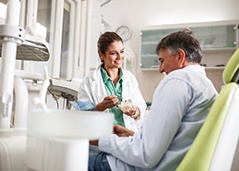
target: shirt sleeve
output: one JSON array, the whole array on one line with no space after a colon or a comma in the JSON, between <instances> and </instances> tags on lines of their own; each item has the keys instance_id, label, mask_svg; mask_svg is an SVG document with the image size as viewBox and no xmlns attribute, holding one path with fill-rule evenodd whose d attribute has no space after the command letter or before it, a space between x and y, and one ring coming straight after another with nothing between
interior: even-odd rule
<instances>
[{"instance_id":1,"label":"shirt sleeve","mask_svg":"<svg viewBox=\"0 0 239 171\"><path fill-rule=\"evenodd\" d=\"M76 100L81 101L89 100L90 98L90 90L87 85L89 84L87 78L84 78L79 87L78 94L78 99Z\"/></svg>"},{"instance_id":2,"label":"shirt sleeve","mask_svg":"<svg viewBox=\"0 0 239 171\"><path fill-rule=\"evenodd\" d=\"M181 124L182 115L185 113L185 110L190 99L190 90L188 85L184 81L177 79L172 80L168 80L166 79L160 83L155 92L153 98L151 109L149 114L145 121L144 120L142 131L135 133L134 136L126 137L119 137L115 135L111 135L107 137L100 138L99 142L99 146L100 150L108 153L128 164L131 165L142 168L151 168L155 166L162 158L166 152L169 147Z\"/></svg>"}]
</instances>

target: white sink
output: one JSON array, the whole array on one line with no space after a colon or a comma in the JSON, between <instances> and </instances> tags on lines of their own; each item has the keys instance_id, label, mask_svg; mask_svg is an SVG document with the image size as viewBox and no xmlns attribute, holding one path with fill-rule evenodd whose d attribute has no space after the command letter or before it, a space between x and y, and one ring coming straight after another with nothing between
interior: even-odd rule
<instances>
[{"instance_id":1,"label":"white sink","mask_svg":"<svg viewBox=\"0 0 239 171\"><path fill-rule=\"evenodd\" d=\"M102 136L112 133L113 125L113 114L109 113L92 111L88 111L66 110L52 110L50 109L44 110L33 110L29 112L27 124L28 136L33 136L37 137L50 138L74 139L81 139L85 138L91 140L97 139Z\"/></svg>"},{"instance_id":2,"label":"white sink","mask_svg":"<svg viewBox=\"0 0 239 171\"><path fill-rule=\"evenodd\" d=\"M94 140L106 135L112 133L113 127L113 114L110 113L81 111L63 110L33 110L28 113L27 130L26 157L25 162L27 170L42 171L88 171L89 140Z\"/></svg>"}]
</instances>

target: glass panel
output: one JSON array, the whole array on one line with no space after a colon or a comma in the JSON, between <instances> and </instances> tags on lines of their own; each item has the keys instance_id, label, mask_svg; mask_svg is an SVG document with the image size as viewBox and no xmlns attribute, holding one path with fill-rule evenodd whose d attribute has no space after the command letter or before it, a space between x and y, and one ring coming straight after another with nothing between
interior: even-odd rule
<instances>
[{"instance_id":1,"label":"glass panel","mask_svg":"<svg viewBox=\"0 0 239 171\"><path fill-rule=\"evenodd\" d=\"M3 2L3 0L0 0L0 24L4 24L6 16L6 12L7 8L6 6L6 2Z\"/></svg>"},{"instance_id":2,"label":"glass panel","mask_svg":"<svg viewBox=\"0 0 239 171\"><path fill-rule=\"evenodd\" d=\"M199 41L201 45L202 49L207 49L226 48L234 48L237 46L234 44L236 36L235 35L235 31L234 29L235 25L221 25L223 26L218 26L200 27L195 27L191 28L195 35Z\"/></svg>"},{"instance_id":3,"label":"glass panel","mask_svg":"<svg viewBox=\"0 0 239 171\"><path fill-rule=\"evenodd\" d=\"M70 5L66 3L65 2L64 9L63 19L62 36L62 40L61 57L61 65L60 74L60 78L66 78L67 76L67 62L69 55L69 38L70 22Z\"/></svg>"},{"instance_id":4,"label":"glass panel","mask_svg":"<svg viewBox=\"0 0 239 171\"><path fill-rule=\"evenodd\" d=\"M51 6L52 0L38 0L38 9L37 20L36 31L38 34L39 35L46 35L45 37L46 41L50 43L50 31L51 25L50 27L51 19ZM41 37L45 38L42 36L41 36ZM45 30L45 34L44 32Z\"/></svg>"},{"instance_id":5,"label":"glass panel","mask_svg":"<svg viewBox=\"0 0 239 171\"><path fill-rule=\"evenodd\" d=\"M236 42L236 33L234 29L235 25L232 24L228 25L222 25L206 26L190 27L196 37L199 41L203 50L203 54L209 58L203 58L204 62L209 66L222 66L227 62L228 58L225 58L224 55L220 58L220 54L225 54L225 56L231 56L226 53L229 53L236 48L236 44L233 42ZM159 41L165 36L173 32L185 29L186 28L180 28L167 29L145 30L141 31L141 68L158 68L159 64L158 58L155 53L155 49L157 45L158 41ZM218 59L215 60L215 52ZM220 50L220 53L216 52L216 51ZM230 52L226 51L229 50Z\"/></svg>"},{"instance_id":6,"label":"glass panel","mask_svg":"<svg viewBox=\"0 0 239 171\"><path fill-rule=\"evenodd\" d=\"M51 27L50 22L51 24L51 19L52 1L50 0L38 0L38 6L37 17L36 32L37 36L38 36L44 39L49 43L50 43L50 31ZM47 67L49 62L34 61L33 64L34 72L40 73L43 74L44 72L44 68ZM47 70L50 71L50 69Z\"/></svg>"},{"instance_id":7,"label":"glass panel","mask_svg":"<svg viewBox=\"0 0 239 171\"><path fill-rule=\"evenodd\" d=\"M155 54L156 47L159 41L167 35L171 33L182 29L178 28L174 28L176 29L166 29L150 30L146 30L142 31L141 42L141 68L158 68L160 63L158 59L158 57L156 53Z\"/></svg>"}]
</instances>

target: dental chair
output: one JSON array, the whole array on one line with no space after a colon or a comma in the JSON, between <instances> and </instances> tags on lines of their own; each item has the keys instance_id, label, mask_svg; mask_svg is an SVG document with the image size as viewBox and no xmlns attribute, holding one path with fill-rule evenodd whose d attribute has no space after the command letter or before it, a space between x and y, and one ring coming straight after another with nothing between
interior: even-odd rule
<instances>
[{"instance_id":1,"label":"dental chair","mask_svg":"<svg viewBox=\"0 0 239 171\"><path fill-rule=\"evenodd\" d=\"M191 147L181 162L176 171L231 171L232 165L237 147L239 135L239 72L239 49L237 49L228 62L223 72L223 80L225 84L220 92L218 97L215 101L211 109L205 122L199 132Z\"/></svg>"}]
</instances>

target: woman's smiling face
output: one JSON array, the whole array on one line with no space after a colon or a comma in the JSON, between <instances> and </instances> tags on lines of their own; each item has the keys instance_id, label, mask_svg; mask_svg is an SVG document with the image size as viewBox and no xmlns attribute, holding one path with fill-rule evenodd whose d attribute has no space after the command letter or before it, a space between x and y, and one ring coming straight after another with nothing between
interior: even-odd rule
<instances>
[{"instance_id":1,"label":"woman's smiling face","mask_svg":"<svg viewBox=\"0 0 239 171\"><path fill-rule=\"evenodd\" d=\"M125 57L124 48L124 46L122 42L120 41L114 41L114 42L110 44L104 54L102 53L100 53L100 58L104 61L104 65L105 69L116 68L121 68L123 62Z\"/></svg>"}]
</instances>

